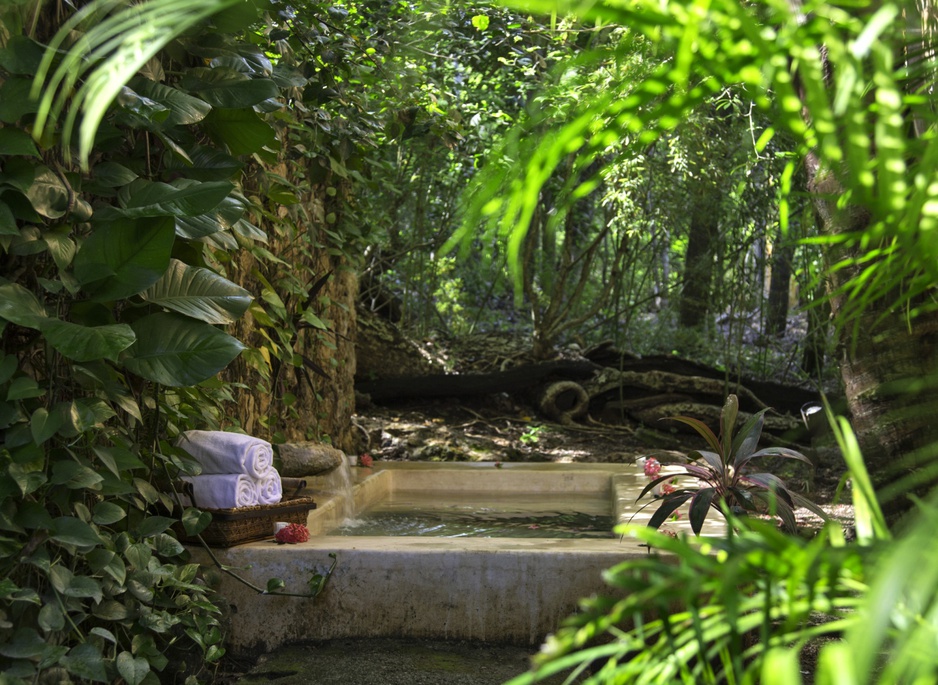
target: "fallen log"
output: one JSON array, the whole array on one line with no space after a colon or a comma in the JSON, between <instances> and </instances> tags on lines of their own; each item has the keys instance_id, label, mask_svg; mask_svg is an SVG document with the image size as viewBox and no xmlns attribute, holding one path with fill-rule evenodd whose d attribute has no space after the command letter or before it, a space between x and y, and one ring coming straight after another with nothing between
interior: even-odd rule
<instances>
[{"instance_id":1,"label":"fallen log","mask_svg":"<svg viewBox=\"0 0 938 685\"><path fill-rule=\"evenodd\" d=\"M574 420L585 415L589 406L589 396L580 384L572 381L559 381L547 385L538 392L538 409L549 418L564 425L572 424Z\"/></svg>"},{"instance_id":2,"label":"fallen log","mask_svg":"<svg viewBox=\"0 0 938 685\"><path fill-rule=\"evenodd\" d=\"M503 371L483 374L438 374L394 377L358 382L355 387L356 391L369 396L372 401L379 404L408 399L451 397L492 394L502 392L514 393L529 390L534 387L553 381L568 380L581 381L587 379L601 369L598 365L585 361L555 361L525 365Z\"/></svg>"}]
</instances>

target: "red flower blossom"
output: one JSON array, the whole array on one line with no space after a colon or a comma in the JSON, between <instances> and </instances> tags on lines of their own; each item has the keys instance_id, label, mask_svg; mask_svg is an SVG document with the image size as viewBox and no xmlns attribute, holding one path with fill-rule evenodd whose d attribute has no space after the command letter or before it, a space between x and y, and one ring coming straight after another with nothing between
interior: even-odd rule
<instances>
[{"instance_id":1,"label":"red flower blossom","mask_svg":"<svg viewBox=\"0 0 938 685\"><path fill-rule=\"evenodd\" d=\"M661 466L659 462L653 457L648 457L644 463L644 472L646 476L651 479L657 478L660 474Z\"/></svg>"},{"instance_id":2,"label":"red flower blossom","mask_svg":"<svg viewBox=\"0 0 938 685\"><path fill-rule=\"evenodd\" d=\"M306 526L298 523L290 523L275 534L275 540L281 544L285 543L292 544L305 542L309 540L310 535Z\"/></svg>"},{"instance_id":3,"label":"red flower blossom","mask_svg":"<svg viewBox=\"0 0 938 685\"><path fill-rule=\"evenodd\" d=\"M366 453L359 456L359 463L362 467L369 468L373 465L373 459L370 455Z\"/></svg>"}]
</instances>

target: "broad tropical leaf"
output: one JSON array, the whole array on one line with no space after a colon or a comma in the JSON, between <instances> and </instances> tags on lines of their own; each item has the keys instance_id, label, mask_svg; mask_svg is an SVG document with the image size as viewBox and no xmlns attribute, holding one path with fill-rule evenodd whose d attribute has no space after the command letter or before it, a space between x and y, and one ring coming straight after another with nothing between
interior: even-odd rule
<instances>
[{"instance_id":1,"label":"broad tropical leaf","mask_svg":"<svg viewBox=\"0 0 938 685\"><path fill-rule=\"evenodd\" d=\"M211 324L226 324L235 321L246 311L253 299L249 292L208 269L190 266L178 260L173 259L169 267L160 280L141 294L144 299L156 304Z\"/></svg>"},{"instance_id":2,"label":"broad tropical leaf","mask_svg":"<svg viewBox=\"0 0 938 685\"><path fill-rule=\"evenodd\" d=\"M39 328L53 347L64 356L77 362L87 362L100 359L118 360L119 354L135 342L135 336L131 327L125 324L120 324L92 327L85 326L57 319L49 318L42 321Z\"/></svg>"},{"instance_id":3,"label":"broad tropical leaf","mask_svg":"<svg viewBox=\"0 0 938 685\"><path fill-rule=\"evenodd\" d=\"M185 386L194 385L212 377L228 365L245 348L242 343L213 326L176 314L158 313L143 318L132 325L138 341L129 349L123 363L132 372L154 382L169 386Z\"/></svg>"},{"instance_id":4,"label":"broad tropical leaf","mask_svg":"<svg viewBox=\"0 0 938 685\"><path fill-rule=\"evenodd\" d=\"M84 243L76 256L74 265L75 275L86 291L99 301L107 301L127 297L140 292L156 282L168 267L175 237L174 222L168 216L130 221L107 223L98 227Z\"/></svg>"},{"instance_id":5,"label":"broad tropical leaf","mask_svg":"<svg viewBox=\"0 0 938 685\"><path fill-rule=\"evenodd\" d=\"M16 283L5 283L0 286L0 317L21 326L37 329L41 322L48 316L42 304L31 291Z\"/></svg>"}]
</instances>

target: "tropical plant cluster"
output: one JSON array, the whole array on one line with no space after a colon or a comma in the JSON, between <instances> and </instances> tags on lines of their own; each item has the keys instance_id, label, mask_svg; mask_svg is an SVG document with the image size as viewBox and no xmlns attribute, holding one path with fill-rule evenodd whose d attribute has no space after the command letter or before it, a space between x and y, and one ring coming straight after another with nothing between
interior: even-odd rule
<instances>
[{"instance_id":1,"label":"tropical plant cluster","mask_svg":"<svg viewBox=\"0 0 938 685\"><path fill-rule=\"evenodd\" d=\"M327 283L359 253L364 234L341 227L341 210L355 165L377 126L362 104L358 76L374 68L378 48L362 46L351 32L334 28L355 12L328 4L304 6L305 22L294 24L295 8L225 1L216 3L83 3L59 7L40 2L5 3L0 10L0 477L0 677L4 682L73 681L146 683L210 673L224 654L224 614L207 576L178 541L174 523L195 535L210 521L204 511L174 508L173 481L199 467L171 446L175 435L188 428L239 428L238 394L249 387L280 404L251 427L265 437L282 440L300 393L283 379L291 369L308 383L335 370L299 344L321 351L334 344L333 319L340 306L329 299ZM237 357L241 376L218 376Z\"/></svg>"}]
</instances>

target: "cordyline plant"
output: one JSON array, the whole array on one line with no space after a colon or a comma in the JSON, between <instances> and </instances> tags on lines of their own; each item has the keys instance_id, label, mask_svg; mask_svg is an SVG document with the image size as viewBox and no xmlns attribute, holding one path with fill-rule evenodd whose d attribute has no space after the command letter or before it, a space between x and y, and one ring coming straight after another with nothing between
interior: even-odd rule
<instances>
[{"instance_id":1,"label":"cordyline plant","mask_svg":"<svg viewBox=\"0 0 938 685\"><path fill-rule=\"evenodd\" d=\"M680 416L671 418L693 427L705 440L711 449L690 451L683 472L666 474L650 481L640 493L639 500L660 484L684 477L696 478L699 484L692 486L681 485L661 498L660 505L649 521L648 526L657 529L680 507L690 499L689 519L693 532L698 535L710 510L728 510L736 514L765 514L778 516L786 530L794 532L796 527L793 509L797 506L806 508L826 520L828 516L812 502L787 489L782 480L770 473L749 473L746 469L752 460L765 457L778 457L811 463L806 456L794 450L782 447L770 447L757 450L763 427L765 410L753 414L734 438L734 430L738 415L738 397L730 393L721 412L721 432L719 437L703 422L692 417Z\"/></svg>"}]
</instances>

